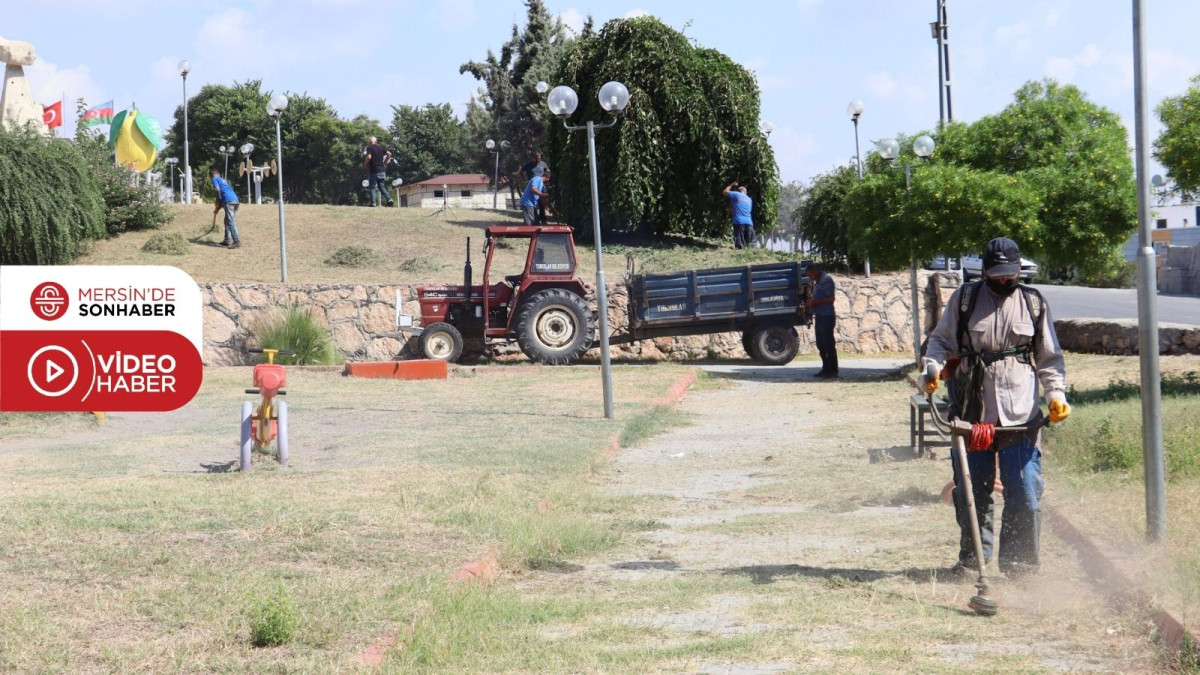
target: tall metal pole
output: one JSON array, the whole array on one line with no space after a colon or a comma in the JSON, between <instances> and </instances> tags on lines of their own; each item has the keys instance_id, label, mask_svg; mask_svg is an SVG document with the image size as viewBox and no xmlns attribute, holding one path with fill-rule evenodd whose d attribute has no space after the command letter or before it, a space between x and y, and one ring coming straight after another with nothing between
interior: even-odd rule
<instances>
[{"instance_id":1,"label":"tall metal pole","mask_svg":"<svg viewBox=\"0 0 1200 675\"><path fill-rule=\"evenodd\" d=\"M919 300L917 287L918 281L916 257L912 244L910 244L910 253L911 261L910 272L912 327L914 356L914 361L919 368L920 364L920 356L921 330L919 318L919 309L918 304ZM905 173L906 194L910 191L911 183L911 173L912 165L905 164Z\"/></svg>"},{"instance_id":2,"label":"tall metal pole","mask_svg":"<svg viewBox=\"0 0 1200 675\"><path fill-rule=\"evenodd\" d=\"M863 169L861 163L861 159L858 128L858 114L852 117L855 135L856 157L856 162L859 181L863 179ZM871 275L871 269L869 257L864 259L864 275L869 278Z\"/></svg>"},{"instance_id":3,"label":"tall metal pole","mask_svg":"<svg viewBox=\"0 0 1200 675\"><path fill-rule=\"evenodd\" d=\"M608 307L605 276L603 268L601 234L599 208L599 198L594 131L594 122L589 120L587 124L594 232L594 241L597 271L596 276L598 309L600 326L601 351L604 409L604 416L611 420L614 416L611 377L611 367L609 350Z\"/></svg>"},{"instance_id":4,"label":"tall metal pole","mask_svg":"<svg viewBox=\"0 0 1200 675\"><path fill-rule=\"evenodd\" d=\"M278 198L278 204L281 262L281 283L287 283L286 250L285 217L282 171L282 147L280 123L282 112L278 112L275 116L277 141L277 157L278 167L277 172L279 193Z\"/></svg>"},{"instance_id":5,"label":"tall metal pole","mask_svg":"<svg viewBox=\"0 0 1200 675\"><path fill-rule=\"evenodd\" d=\"M945 81L944 72L943 43L943 34L941 25L942 5L944 0L935 0L936 5L935 22L931 23L932 37L937 41L938 63L938 84L939 106L939 129L944 125L945 117L944 85Z\"/></svg>"},{"instance_id":6,"label":"tall metal pole","mask_svg":"<svg viewBox=\"0 0 1200 675\"><path fill-rule=\"evenodd\" d=\"M948 33L948 18L946 4L948 0L939 0L939 17L940 29L939 33L940 59L943 63L944 78L943 83L945 98L945 115L947 121L953 121L951 83L950 51Z\"/></svg>"},{"instance_id":7,"label":"tall metal pole","mask_svg":"<svg viewBox=\"0 0 1200 675\"><path fill-rule=\"evenodd\" d=\"M185 185L185 196L184 203L191 204L192 188L192 173L190 164L188 130L188 101L186 91L186 82L187 72L182 72L183 90L184 136L184 155L185 169L183 181Z\"/></svg>"},{"instance_id":8,"label":"tall metal pole","mask_svg":"<svg viewBox=\"0 0 1200 675\"><path fill-rule=\"evenodd\" d=\"M493 202L493 210L497 209L497 204L499 187L498 180L498 165L499 151L495 151L494 187Z\"/></svg>"},{"instance_id":9,"label":"tall metal pole","mask_svg":"<svg viewBox=\"0 0 1200 675\"><path fill-rule=\"evenodd\" d=\"M1152 245L1149 188L1147 183L1149 172L1149 136L1145 68L1144 14L1142 0L1133 0L1133 25L1135 100L1135 157L1137 188L1138 241L1138 269L1139 349L1141 372L1142 434L1144 465L1145 501L1148 540L1160 543L1166 539L1166 513L1165 476L1161 411L1161 395L1156 297L1157 286L1155 252Z\"/></svg>"}]
</instances>

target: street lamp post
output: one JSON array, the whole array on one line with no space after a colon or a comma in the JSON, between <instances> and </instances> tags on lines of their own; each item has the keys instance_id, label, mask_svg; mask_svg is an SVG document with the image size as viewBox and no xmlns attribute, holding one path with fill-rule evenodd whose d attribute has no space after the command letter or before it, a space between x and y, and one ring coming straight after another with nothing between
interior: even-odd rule
<instances>
[{"instance_id":1,"label":"street lamp post","mask_svg":"<svg viewBox=\"0 0 1200 675\"><path fill-rule=\"evenodd\" d=\"M574 126L567 124L567 118L571 116L578 106L578 96L573 89L565 85L556 86L548 95L548 104L553 114L563 119L564 128L572 132L587 129L588 141L595 251L597 271L596 275L598 310L600 326L602 373L605 417L609 419L614 417L611 381L611 365L609 352L608 307L605 277L603 268L598 185L595 143L595 130L614 126L629 101L629 92L621 82L611 81L601 87L598 96L600 104L612 118L610 122L598 125L589 120L585 126Z\"/></svg>"},{"instance_id":2,"label":"street lamp post","mask_svg":"<svg viewBox=\"0 0 1200 675\"><path fill-rule=\"evenodd\" d=\"M510 144L507 140L500 141L498 150L497 144L493 139L488 139L485 144L488 150L493 152L495 156L494 184L493 203L493 210L497 209L497 203L499 187L498 180L498 171L499 155L502 150L507 150Z\"/></svg>"},{"instance_id":3,"label":"street lamp post","mask_svg":"<svg viewBox=\"0 0 1200 675\"><path fill-rule=\"evenodd\" d=\"M853 123L855 139L856 157L856 164L859 181L863 179L863 170L861 162L858 127L860 117L864 111L865 107L862 101L856 99L850 102L847 108L847 113ZM871 270L869 258L864 258L864 275L869 278L871 275Z\"/></svg>"},{"instance_id":4,"label":"street lamp post","mask_svg":"<svg viewBox=\"0 0 1200 675\"><path fill-rule=\"evenodd\" d=\"M920 354L921 332L918 306L919 300L917 284L917 267L915 250L910 243L910 251L911 263L910 272L912 324L914 359L919 368L920 362ZM919 159L925 159L932 155L935 148L935 141L927 135L921 135L913 141L913 152ZM898 159L900 147L898 141L889 138L878 142L879 153L885 159L895 163ZM904 163L906 194L911 188L911 175L914 164Z\"/></svg>"},{"instance_id":5,"label":"street lamp post","mask_svg":"<svg viewBox=\"0 0 1200 675\"><path fill-rule=\"evenodd\" d=\"M281 117L288 104L288 98L282 94L275 94L268 103L267 108L268 115L274 119L276 128L277 146L277 169L276 173L278 178L278 214L280 237L281 274L281 282L287 283L285 217L282 171L283 165L282 159Z\"/></svg>"},{"instance_id":6,"label":"street lamp post","mask_svg":"<svg viewBox=\"0 0 1200 675\"><path fill-rule=\"evenodd\" d=\"M192 175L190 163L188 132L188 104L186 84L186 80L187 76L190 71L190 63L186 60L181 60L178 65L177 68L182 77L183 89L184 140L184 163L185 167L184 176L184 186L185 190L184 203L190 204L192 192Z\"/></svg>"},{"instance_id":7,"label":"street lamp post","mask_svg":"<svg viewBox=\"0 0 1200 675\"><path fill-rule=\"evenodd\" d=\"M167 165L170 176L171 201L174 202L176 194L175 191L175 168L178 163L178 159L174 157L169 157L163 161Z\"/></svg>"},{"instance_id":8,"label":"street lamp post","mask_svg":"<svg viewBox=\"0 0 1200 675\"><path fill-rule=\"evenodd\" d=\"M221 176L226 179L228 175L228 157L235 152L235 148L231 145L223 145L219 146L219 152L224 158L224 172Z\"/></svg>"},{"instance_id":9,"label":"street lamp post","mask_svg":"<svg viewBox=\"0 0 1200 675\"><path fill-rule=\"evenodd\" d=\"M400 187L403 183L403 179L398 177L391 182L391 184L396 190L396 201L398 205L400 202Z\"/></svg>"}]
</instances>

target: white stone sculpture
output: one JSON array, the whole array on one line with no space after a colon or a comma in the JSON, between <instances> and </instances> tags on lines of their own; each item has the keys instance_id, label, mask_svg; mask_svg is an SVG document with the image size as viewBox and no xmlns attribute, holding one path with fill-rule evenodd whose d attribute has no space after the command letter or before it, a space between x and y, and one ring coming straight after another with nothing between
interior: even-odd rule
<instances>
[{"instance_id":1,"label":"white stone sculpture","mask_svg":"<svg viewBox=\"0 0 1200 675\"><path fill-rule=\"evenodd\" d=\"M0 59L5 65L5 75L3 92L0 96L0 124L7 126L21 126L31 122L37 130L46 135L50 135L50 129L44 124L42 106L34 101L27 81L24 75L23 67L34 63L36 58L33 45L25 41L8 40L0 37Z\"/></svg>"}]
</instances>

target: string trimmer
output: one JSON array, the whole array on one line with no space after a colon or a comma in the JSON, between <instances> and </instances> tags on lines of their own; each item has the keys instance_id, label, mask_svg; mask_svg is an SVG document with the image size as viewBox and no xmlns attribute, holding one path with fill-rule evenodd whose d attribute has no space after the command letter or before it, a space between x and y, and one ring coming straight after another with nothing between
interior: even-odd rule
<instances>
[{"instance_id":1,"label":"string trimmer","mask_svg":"<svg viewBox=\"0 0 1200 675\"><path fill-rule=\"evenodd\" d=\"M953 448L961 468L962 486L965 492L977 567L977 594L970 599L968 606L979 615L994 616L998 611L998 603L989 597L989 587L986 576L981 534L967 454L968 441L974 439L973 446L989 447L996 429L1007 432L1027 432L1049 424L1049 417L1045 418L1040 424L1032 427L1025 426L995 427L989 424L971 423L958 419L946 420L941 417L941 412L933 400L933 395L928 393L931 417L937 427L950 434ZM931 363L927 368L926 377L932 380L939 374Z\"/></svg>"}]
</instances>

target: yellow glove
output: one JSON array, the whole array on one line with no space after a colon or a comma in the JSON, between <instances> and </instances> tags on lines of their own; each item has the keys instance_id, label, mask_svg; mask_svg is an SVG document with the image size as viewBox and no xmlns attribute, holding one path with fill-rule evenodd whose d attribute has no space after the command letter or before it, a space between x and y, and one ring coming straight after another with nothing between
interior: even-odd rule
<instances>
[{"instance_id":1,"label":"yellow glove","mask_svg":"<svg viewBox=\"0 0 1200 675\"><path fill-rule=\"evenodd\" d=\"M1050 401L1049 406L1050 421L1053 423L1060 423L1070 416L1071 406L1064 400L1056 399Z\"/></svg>"}]
</instances>

